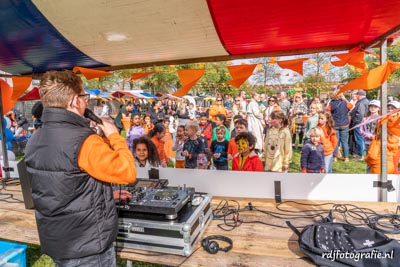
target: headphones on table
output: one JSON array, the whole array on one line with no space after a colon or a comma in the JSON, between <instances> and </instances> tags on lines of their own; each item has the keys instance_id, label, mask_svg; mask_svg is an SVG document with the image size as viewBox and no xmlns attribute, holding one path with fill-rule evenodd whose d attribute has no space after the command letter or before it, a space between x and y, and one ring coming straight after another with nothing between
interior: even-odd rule
<instances>
[{"instance_id":1,"label":"headphones on table","mask_svg":"<svg viewBox=\"0 0 400 267\"><path fill-rule=\"evenodd\" d=\"M202 241L202 246L207 252L211 254L215 254L219 251L222 251L227 252L233 248L233 242L230 238L220 235L210 235L212 236L205 237ZM211 241L214 240L218 240L223 241L229 244L227 247L220 247L218 243L215 241Z\"/></svg>"}]
</instances>

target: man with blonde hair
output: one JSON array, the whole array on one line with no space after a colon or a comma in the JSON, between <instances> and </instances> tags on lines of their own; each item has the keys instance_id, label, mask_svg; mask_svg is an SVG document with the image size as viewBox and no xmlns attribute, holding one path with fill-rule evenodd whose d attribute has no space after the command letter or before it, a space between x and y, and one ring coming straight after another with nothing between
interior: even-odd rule
<instances>
[{"instance_id":1,"label":"man with blonde hair","mask_svg":"<svg viewBox=\"0 0 400 267\"><path fill-rule=\"evenodd\" d=\"M124 139L118 134L118 130L113 123L103 117L101 128L105 137L98 136L90 129L88 120L83 117L88 104L89 95L84 92L81 79L75 74L70 71L50 71L43 75L39 89L44 109L42 117L42 126L29 140L26 148L25 159L28 172L31 176L32 194L41 247L43 252L51 257L57 266L116 266L116 259L113 243L116 239L118 218L113 197L111 183L127 183L134 182L136 178L136 170L133 157Z\"/></svg>"}]
</instances>

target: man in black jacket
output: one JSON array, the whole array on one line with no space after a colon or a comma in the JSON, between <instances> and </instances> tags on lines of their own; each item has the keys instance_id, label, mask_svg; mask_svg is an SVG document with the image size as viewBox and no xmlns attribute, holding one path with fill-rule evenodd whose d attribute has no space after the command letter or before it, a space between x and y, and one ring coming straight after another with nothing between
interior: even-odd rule
<instances>
[{"instance_id":1,"label":"man in black jacket","mask_svg":"<svg viewBox=\"0 0 400 267\"><path fill-rule=\"evenodd\" d=\"M25 158L27 170L31 177L32 197L34 202L36 219L42 251L51 257L57 266L104 266L111 267L116 266L116 261L113 243L116 237L118 218L113 197L111 183L127 183L134 182L136 178L136 170L134 160L123 137L118 134L118 130L110 120L102 119L104 125L98 125L104 133L104 138L94 133L89 126L88 120L83 117L90 96L84 92L81 79L75 74L69 71L51 71L44 74L39 88L42 102L44 109L42 117L42 125L27 143Z\"/></svg>"},{"instance_id":2,"label":"man in black jacket","mask_svg":"<svg viewBox=\"0 0 400 267\"><path fill-rule=\"evenodd\" d=\"M356 94L358 100L355 105L354 109L350 112L351 120L351 124L350 128L360 124L365 115L368 110L368 107L369 101L366 97L366 92L363 90L358 90ZM353 130L354 132L354 136L357 147L357 153L354 157L355 159L360 160L364 160L364 156L363 158L365 147L365 143L364 139L361 135L360 131L360 127L358 127Z\"/></svg>"}]
</instances>

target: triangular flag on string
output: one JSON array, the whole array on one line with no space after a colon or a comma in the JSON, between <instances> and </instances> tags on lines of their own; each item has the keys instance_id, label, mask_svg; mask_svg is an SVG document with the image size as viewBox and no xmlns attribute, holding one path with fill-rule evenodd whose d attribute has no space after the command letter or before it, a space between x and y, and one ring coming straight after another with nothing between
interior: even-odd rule
<instances>
[{"instance_id":1,"label":"triangular flag on string","mask_svg":"<svg viewBox=\"0 0 400 267\"><path fill-rule=\"evenodd\" d=\"M239 88L252 74L257 64L247 64L245 65L233 66L227 67L232 77L232 80L227 81L226 83L236 88Z\"/></svg>"},{"instance_id":2,"label":"triangular flag on string","mask_svg":"<svg viewBox=\"0 0 400 267\"><path fill-rule=\"evenodd\" d=\"M5 81L1 79L0 80L0 91L2 98L2 102L3 114L6 114L13 106L11 100L12 93L12 89L9 84Z\"/></svg>"},{"instance_id":3,"label":"triangular flag on string","mask_svg":"<svg viewBox=\"0 0 400 267\"><path fill-rule=\"evenodd\" d=\"M308 60L308 58L300 58L302 59L297 59L282 61L277 61L277 64L282 68L290 69L297 72L301 75L303 75L303 62L306 60Z\"/></svg>"},{"instance_id":4,"label":"triangular flag on string","mask_svg":"<svg viewBox=\"0 0 400 267\"><path fill-rule=\"evenodd\" d=\"M329 64L328 63L324 63L323 66L323 67L325 74L327 74L329 70Z\"/></svg>"},{"instance_id":5,"label":"triangular flag on string","mask_svg":"<svg viewBox=\"0 0 400 267\"><path fill-rule=\"evenodd\" d=\"M271 64L276 64L276 57L271 57L270 61L268 62Z\"/></svg>"},{"instance_id":6,"label":"triangular flag on string","mask_svg":"<svg viewBox=\"0 0 400 267\"><path fill-rule=\"evenodd\" d=\"M365 55L364 51L360 51L350 50L350 52L348 53L331 55L336 57L340 59L337 61L331 61L331 64L335 66L343 66L347 64L348 64L360 69L366 69L366 65L364 59L364 55Z\"/></svg>"},{"instance_id":7,"label":"triangular flag on string","mask_svg":"<svg viewBox=\"0 0 400 267\"><path fill-rule=\"evenodd\" d=\"M90 79L98 78L111 75L111 72L109 72L98 70L91 69L80 67L74 67L72 71L76 73L79 72L84 75L87 80L92 80Z\"/></svg>"},{"instance_id":8,"label":"triangular flag on string","mask_svg":"<svg viewBox=\"0 0 400 267\"><path fill-rule=\"evenodd\" d=\"M345 85L336 93L337 95L343 92L350 90L361 89L368 90L373 89L380 86L387 80L391 73L400 67L400 63L388 61L387 62L368 72L351 81Z\"/></svg>"},{"instance_id":9,"label":"triangular flag on string","mask_svg":"<svg viewBox=\"0 0 400 267\"><path fill-rule=\"evenodd\" d=\"M177 72L181 82L182 86L181 88L171 95L178 96L185 96L193 86L197 83L200 78L204 75L205 69L186 69L184 70L178 70Z\"/></svg>"},{"instance_id":10,"label":"triangular flag on string","mask_svg":"<svg viewBox=\"0 0 400 267\"><path fill-rule=\"evenodd\" d=\"M11 100L12 101L15 103L20 96L27 90L30 85L32 81L32 77L22 77L12 76L13 85L13 89L12 93Z\"/></svg>"},{"instance_id":11,"label":"triangular flag on string","mask_svg":"<svg viewBox=\"0 0 400 267\"><path fill-rule=\"evenodd\" d=\"M131 73L131 78L126 79L126 81L130 82L129 81L137 80L141 78L145 77L151 74L156 73L154 72L140 72L136 73Z\"/></svg>"}]
</instances>

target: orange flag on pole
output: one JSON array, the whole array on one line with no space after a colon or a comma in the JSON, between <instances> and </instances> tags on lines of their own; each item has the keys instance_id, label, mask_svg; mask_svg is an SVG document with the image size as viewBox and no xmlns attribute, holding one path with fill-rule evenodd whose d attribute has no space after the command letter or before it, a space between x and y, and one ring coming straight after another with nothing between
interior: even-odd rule
<instances>
[{"instance_id":1,"label":"orange flag on pole","mask_svg":"<svg viewBox=\"0 0 400 267\"><path fill-rule=\"evenodd\" d=\"M141 78L145 77L151 74L156 73L154 72L140 72L136 73L131 73L131 78L126 79L126 81L130 81L137 80Z\"/></svg>"},{"instance_id":2,"label":"orange flag on pole","mask_svg":"<svg viewBox=\"0 0 400 267\"><path fill-rule=\"evenodd\" d=\"M227 67L229 72L233 79L226 82L228 84L236 88L239 88L252 74L257 64L247 64L245 65L231 66Z\"/></svg>"},{"instance_id":3,"label":"orange flag on pole","mask_svg":"<svg viewBox=\"0 0 400 267\"><path fill-rule=\"evenodd\" d=\"M98 78L111 75L111 72L109 72L98 70L91 69L80 67L74 67L72 71L75 73L79 72L84 75L87 80L92 80L90 79Z\"/></svg>"},{"instance_id":4,"label":"orange flag on pole","mask_svg":"<svg viewBox=\"0 0 400 267\"><path fill-rule=\"evenodd\" d=\"M19 97L27 90L30 85L32 81L32 77L22 77L12 76L13 85L13 89L11 99L12 103L13 101L13 106Z\"/></svg>"},{"instance_id":5,"label":"orange flag on pole","mask_svg":"<svg viewBox=\"0 0 400 267\"><path fill-rule=\"evenodd\" d=\"M368 90L373 89L380 86L387 80L391 73L395 71L396 69L400 68L400 63L388 61L387 62L370 71L363 74L357 78L351 81L342 87L340 89L336 94L339 94L349 90L361 89Z\"/></svg>"},{"instance_id":6,"label":"orange flag on pole","mask_svg":"<svg viewBox=\"0 0 400 267\"><path fill-rule=\"evenodd\" d=\"M181 82L182 86L181 88L171 95L178 96L185 96L193 86L197 83L200 78L204 75L205 69L186 69L184 70L178 70L177 72Z\"/></svg>"},{"instance_id":7,"label":"orange flag on pole","mask_svg":"<svg viewBox=\"0 0 400 267\"><path fill-rule=\"evenodd\" d=\"M277 61L277 64L282 68L290 69L300 74L301 75L303 75L303 62L306 60L308 60L308 58L303 58L299 59L290 60L282 61Z\"/></svg>"}]
</instances>

